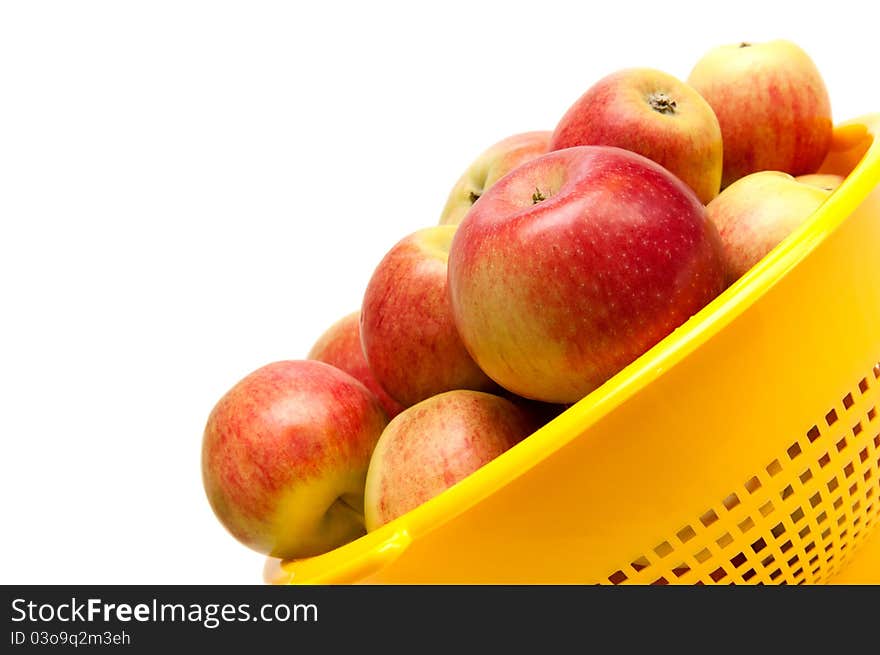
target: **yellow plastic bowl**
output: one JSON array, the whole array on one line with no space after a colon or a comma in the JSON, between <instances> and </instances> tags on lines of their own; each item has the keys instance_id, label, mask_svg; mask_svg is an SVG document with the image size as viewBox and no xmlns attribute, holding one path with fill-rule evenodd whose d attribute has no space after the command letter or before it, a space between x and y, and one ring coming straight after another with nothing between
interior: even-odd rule
<instances>
[{"instance_id":1,"label":"yellow plastic bowl","mask_svg":"<svg viewBox=\"0 0 880 655\"><path fill-rule=\"evenodd\" d=\"M837 125L831 151L821 169L847 178L805 224L713 302L619 374L512 449L435 498L368 535L323 555L296 561L267 560L263 577L271 583L619 583L658 584L880 582L880 537L874 533L880 502L880 191L880 113ZM868 540L871 548L855 553Z\"/></svg>"}]
</instances>

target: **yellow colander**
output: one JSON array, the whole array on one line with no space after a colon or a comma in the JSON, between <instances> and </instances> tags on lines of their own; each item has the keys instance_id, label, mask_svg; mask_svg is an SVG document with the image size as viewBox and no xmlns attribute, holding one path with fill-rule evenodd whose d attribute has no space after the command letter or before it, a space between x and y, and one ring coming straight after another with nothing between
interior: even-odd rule
<instances>
[{"instance_id":1,"label":"yellow colander","mask_svg":"<svg viewBox=\"0 0 880 655\"><path fill-rule=\"evenodd\" d=\"M439 496L356 541L317 557L294 561L267 560L263 577L273 583L550 583L655 584L880 582L880 536L875 529L880 503L880 143L880 113L837 125L831 151L821 169L847 177L807 223L695 316L620 373L518 445Z\"/></svg>"}]
</instances>

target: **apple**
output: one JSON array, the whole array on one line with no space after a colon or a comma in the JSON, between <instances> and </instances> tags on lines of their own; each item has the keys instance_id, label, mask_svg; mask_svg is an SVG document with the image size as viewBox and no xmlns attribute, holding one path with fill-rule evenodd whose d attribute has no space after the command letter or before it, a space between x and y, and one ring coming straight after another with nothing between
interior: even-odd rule
<instances>
[{"instance_id":1,"label":"apple","mask_svg":"<svg viewBox=\"0 0 880 655\"><path fill-rule=\"evenodd\" d=\"M439 393L455 389L490 390L495 386L471 358L459 336L453 319L447 291L447 262L449 247L457 226L447 225L426 228L404 237L384 256L372 275L364 295L361 313L361 338L366 359L377 381L393 398L406 407Z\"/></svg>"},{"instance_id":2,"label":"apple","mask_svg":"<svg viewBox=\"0 0 880 655\"><path fill-rule=\"evenodd\" d=\"M803 182L786 173L777 171L760 171L741 178L728 187L707 206L707 215L719 231L723 247L728 284L734 282L753 266L808 218L825 200L834 191L809 182Z\"/></svg>"},{"instance_id":3,"label":"apple","mask_svg":"<svg viewBox=\"0 0 880 655\"><path fill-rule=\"evenodd\" d=\"M844 177L839 175L828 173L815 173L796 176L795 179L799 182L816 186L827 191L834 191L842 184Z\"/></svg>"},{"instance_id":4,"label":"apple","mask_svg":"<svg viewBox=\"0 0 880 655\"><path fill-rule=\"evenodd\" d=\"M521 164L549 151L550 131L533 131L510 136L494 144L479 155L465 171L453 187L441 214L439 224L457 225L478 198L499 179Z\"/></svg>"},{"instance_id":5,"label":"apple","mask_svg":"<svg viewBox=\"0 0 880 655\"><path fill-rule=\"evenodd\" d=\"M309 351L307 359L321 361L334 366L348 373L365 385L377 398L388 416L392 418L404 408L384 390L375 378L363 353L360 334L360 311L355 311L345 316L332 325L322 334Z\"/></svg>"},{"instance_id":6,"label":"apple","mask_svg":"<svg viewBox=\"0 0 880 655\"><path fill-rule=\"evenodd\" d=\"M202 469L204 490L218 519L237 540L261 553L280 559L318 555L364 534L363 496L366 473L372 451L388 420L376 397L358 380L333 366L316 360L277 361L253 371L233 386L217 403L207 419L202 446Z\"/></svg>"},{"instance_id":7,"label":"apple","mask_svg":"<svg viewBox=\"0 0 880 655\"><path fill-rule=\"evenodd\" d=\"M454 318L463 342L481 368L500 385L520 396L552 403L572 403L582 398L671 332L725 288L719 236L695 193L667 169L639 154L611 146L578 146L552 152L517 168L487 191L459 225L449 253L449 290Z\"/></svg>"},{"instance_id":8,"label":"apple","mask_svg":"<svg viewBox=\"0 0 880 655\"><path fill-rule=\"evenodd\" d=\"M586 145L604 145L620 147L640 154L660 164L676 175L695 192L702 203L707 203L719 193L722 169L722 132L713 110L694 88L665 72L648 68L628 68L610 74L593 85L571 106L556 126L550 144L551 150Z\"/></svg>"},{"instance_id":9,"label":"apple","mask_svg":"<svg viewBox=\"0 0 880 655\"><path fill-rule=\"evenodd\" d=\"M492 394L466 390L455 390L436 395L405 410L391 421L380 438L370 462L365 489L365 518L367 531L373 530L427 501L471 474L529 435L535 428L532 417L508 400Z\"/></svg>"},{"instance_id":10,"label":"apple","mask_svg":"<svg viewBox=\"0 0 880 655\"><path fill-rule=\"evenodd\" d=\"M824 81L814 63L800 47L786 39L759 43L741 43L716 47L705 54L694 67L687 80L707 101L714 111L720 123L724 146L722 188L751 173L763 170L786 172L795 176L815 172L827 154L831 142L832 124L830 100Z\"/></svg>"}]
</instances>

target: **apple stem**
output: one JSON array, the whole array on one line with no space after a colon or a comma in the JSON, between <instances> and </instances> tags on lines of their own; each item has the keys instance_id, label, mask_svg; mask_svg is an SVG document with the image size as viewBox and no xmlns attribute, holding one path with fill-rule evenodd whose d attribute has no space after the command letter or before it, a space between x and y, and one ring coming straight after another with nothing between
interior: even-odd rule
<instances>
[{"instance_id":1,"label":"apple stem","mask_svg":"<svg viewBox=\"0 0 880 655\"><path fill-rule=\"evenodd\" d=\"M471 203L472 204L473 204L480 198L480 194L473 192L475 191L470 191L469 194L469 199Z\"/></svg>"},{"instance_id":2,"label":"apple stem","mask_svg":"<svg viewBox=\"0 0 880 655\"><path fill-rule=\"evenodd\" d=\"M533 204L537 204L542 201L546 200L546 198L536 186L535 191L532 195Z\"/></svg>"},{"instance_id":3,"label":"apple stem","mask_svg":"<svg viewBox=\"0 0 880 655\"><path fill-rule=\"evenodd\" d=\"M743 41L739 44L739 48L743 48L750 47L751 45L751 43Z\"/></svg>"},{"instance_id":4,"label":"apple stem","mask_svg":"<svg viewBox=\"0 0 880 655\"><path fill-rule=\"evenodd\" d=\"M656 111L662 114L672 114L676 113L676 104L675 100L665 93L660 91L651 94L648 98L649 105Z\"/></svg>"}]
</instances>

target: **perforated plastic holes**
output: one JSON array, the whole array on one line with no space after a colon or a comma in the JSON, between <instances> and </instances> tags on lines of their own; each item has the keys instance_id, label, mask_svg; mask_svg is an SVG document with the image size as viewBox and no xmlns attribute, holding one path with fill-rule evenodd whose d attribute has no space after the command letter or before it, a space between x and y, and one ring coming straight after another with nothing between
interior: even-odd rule
<instances>
[{"instance_id":1,"label":"perforated plastic holes","mask_svg":"<svg viewBox=\"0 0 880 655\"><path fill-rule=\"evenodd\" d=\"M774 459L713 505L696 513L692 522L679 528L659 544L651 546L607 578L610 584L798 584L823 582L837 572L876 521L880 504L876 500L880 485L880 421L876 416L880 399L880 365L879 361L829 408L818 414L818 420Z\"/></svg>"}]
</instances>

